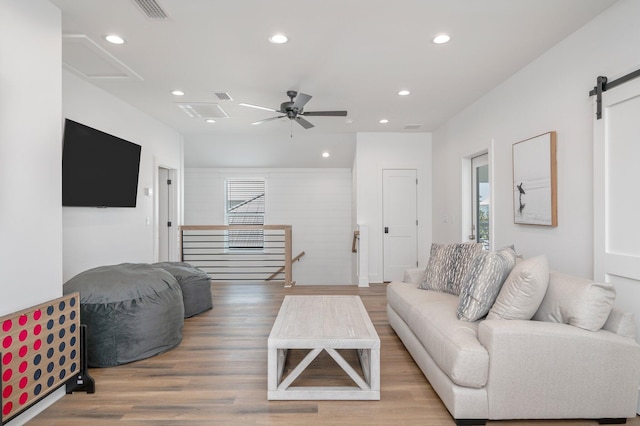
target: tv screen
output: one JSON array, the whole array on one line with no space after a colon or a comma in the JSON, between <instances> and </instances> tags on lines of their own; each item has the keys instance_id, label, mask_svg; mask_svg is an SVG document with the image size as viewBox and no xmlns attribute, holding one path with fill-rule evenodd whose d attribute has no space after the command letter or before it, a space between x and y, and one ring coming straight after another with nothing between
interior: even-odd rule
<instances>
[{"instance_id":1,"label":"tv screen","mask_svg":"<svg viewBox=\"0 0 640 426\"><path fill-rule=\"evenodd\" d=\"M107 207L135 207L136 204L141 146L68 119L66 119L64 128L62 166L62 206Z\"/></svg>"}]
</instances>

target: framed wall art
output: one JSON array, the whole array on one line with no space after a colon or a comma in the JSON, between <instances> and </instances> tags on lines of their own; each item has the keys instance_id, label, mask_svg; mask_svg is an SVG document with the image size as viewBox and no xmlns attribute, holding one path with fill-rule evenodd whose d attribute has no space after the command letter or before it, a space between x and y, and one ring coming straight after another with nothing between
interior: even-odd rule
<instances>
[{"instance_id":1,"label":"framed wall art","mask_svg":"<svg viewBox=\"0 0 640 426\"><path fill-rule=\"evenodd\" d=\"M556 153L556 132L553 131L512 144L513 177L513 201L514 223L519 224L549 226L553 227L557 226L557 176Z\"/></svg>"}]
</instances>

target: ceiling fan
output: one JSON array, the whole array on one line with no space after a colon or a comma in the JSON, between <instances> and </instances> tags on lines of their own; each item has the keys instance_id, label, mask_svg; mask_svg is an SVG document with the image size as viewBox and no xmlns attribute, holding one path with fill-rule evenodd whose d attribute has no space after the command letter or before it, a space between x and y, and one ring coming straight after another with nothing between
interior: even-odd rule
<instances>
[{"instance_id":1,"label":"ceiling fan","mask_svg":"<svg viewBox=\"0 0 640 426\"><path fill-rule=\"evenodd\" d=\"M284 115L269 118L251 123L251 124L255 125L285 117L295 121L304 128L307 129L314 127L314 125L301 116L346 116L348 111L304 111L304 107L308 101L313 97L311 96L300 92L289 90L286 93L290 100L282 103L280 109L276 109L265 107L244 103L238 105L276 112Z\"/></svg>"}]
</instances>

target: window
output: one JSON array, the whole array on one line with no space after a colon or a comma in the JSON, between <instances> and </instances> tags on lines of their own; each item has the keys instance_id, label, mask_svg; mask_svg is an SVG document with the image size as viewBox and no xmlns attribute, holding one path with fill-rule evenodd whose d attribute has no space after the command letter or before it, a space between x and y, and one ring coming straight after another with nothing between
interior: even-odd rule
<instances>
[{"instance_id":1,"label":"window","mask_svg":"<svg viewBox=\"0 0 640 426\"><path fill-rule=\"evenodd\" d=\"M226 182L226 192L225 217L227 225L264 225L265 219L265 183L264 179L228 179ZM263 230L233 230L228 232L228 245L229 249L257 249L262 250L264 247L264 234Z\"/></svg>"}]
</instances>

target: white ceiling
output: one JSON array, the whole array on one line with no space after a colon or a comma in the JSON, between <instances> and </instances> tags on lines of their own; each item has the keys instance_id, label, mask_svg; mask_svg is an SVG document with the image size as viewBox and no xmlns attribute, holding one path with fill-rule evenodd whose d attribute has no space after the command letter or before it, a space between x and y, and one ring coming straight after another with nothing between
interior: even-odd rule
<instances>
[{"instance_id":1,"label":"white ceiling","mask_svg":"<svg viewBox=\"0 0 640 426\"><path fill-rule=\"evenodd\" d=\"M108 68L111 78L83 77L185 135L185 162L187 167L351 167L357 132L430 132L610 6L616 0L297 0L155 0L168 16L166 20L150 20L132 0L50 0L62 10L64 35L85 35L81 38L65 38L62 61L98 74ZM344 117L307 117L316 127L306 130L284 118L252 127L249 123L277 115L271 112L239 106L243 102L275 108L288 99L285 92L291 88L313 96L304 110L348 110L348 124ZM209 125L202 119L188 117L174 103L217 102L229 116ZM266 38L277 31L288 34L288 44L272 45ZM442 31L453 36L450 44L434 45L431 38ZM109 33L118 33L127 41L121 45L111 45L102 38ZM213 92L228 92L234 100L221 102ZM320 159L319 152L326 149L333 153L329 160ZM179 99L170 93L177 88L187 93ZM397 96L399 89L411 90L410 96ZM420 130L404 130L410 124L421 124ZM379 124L380 118L388 118L389 124Z\"/></svg>"}]
</instances>

